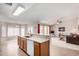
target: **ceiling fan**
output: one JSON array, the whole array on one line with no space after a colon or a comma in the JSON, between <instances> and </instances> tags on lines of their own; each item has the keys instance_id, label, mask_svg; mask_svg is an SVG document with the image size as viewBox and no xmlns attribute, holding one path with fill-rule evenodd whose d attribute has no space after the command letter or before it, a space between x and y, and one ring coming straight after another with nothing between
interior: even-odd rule
<instances>
[{"instance_id":1,"label":"ceiling fan","mask_svg":"<svg viewBox=\"0 0 79 59\"><path fill-rule=\"evenodd\" d=\"M64 21L60 20L64 18L62 17L58 19L57 20L56 24L60 24Z\"/></svg>"},{"instance_id":2,"label":"ceiling fan","mask_svg":"<svg viewBox=\"0 0 79 59\"><path fill-rule=\"evenodd\" d=\"M57 23L62 23L62 21L61 20L57 20Z\"/></svg>"}]
</instances>

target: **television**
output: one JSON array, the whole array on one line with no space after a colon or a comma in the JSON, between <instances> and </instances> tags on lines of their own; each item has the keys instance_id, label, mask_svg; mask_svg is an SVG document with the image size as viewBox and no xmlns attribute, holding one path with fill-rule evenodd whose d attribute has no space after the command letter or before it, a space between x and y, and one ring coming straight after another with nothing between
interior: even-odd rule
<instances>
[{"instance_id":1,"label":"television","mask_svg":"<svg viewBox=\"0 0 79 59\"><path fill-rule=\"evenodd\" d=\"M65 27L59 27L58 31L65 31Z\"/></svg>"}]
</instances>

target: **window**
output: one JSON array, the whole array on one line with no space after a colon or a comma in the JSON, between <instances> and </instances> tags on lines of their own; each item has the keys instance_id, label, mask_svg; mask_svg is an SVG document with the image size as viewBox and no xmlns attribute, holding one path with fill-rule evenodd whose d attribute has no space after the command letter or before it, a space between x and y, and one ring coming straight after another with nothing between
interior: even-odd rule
<instances>
[{"instance_id":1,"label":"window","mask_svg":"<svg viewBox=\"0 0 79 59\"><path fill-rule=\"evenodd\" d=\"M1 30L2 34L2 37L6 37L7 35L6 36L7 31L6 33L7 29L6 24L2 24L2 32Z\"/></svg>"},{"instance_id":2,"label":"window","mask_svg":"<svg viewBox=\"0 0 79 59\"><path fill-rule=\"evenodd\" d=\"M18 36L19 34L19 27L13 26L8 26L8 36Z\"/></svg>"},{"instance_id":3,"label":"window","mask_svg":"<svg viewBox=\"0 0 79 59\"><path fill-rule=\"evenodd\" d=\"M45 25L40 25L40 34L45 35L49 35L49 26Z\"/></svg>"},{"instance_id":4,"label":"window","mask_svg":"<svg viewBox=\"0 0 79 59\"><path fill-rule=\"evenodd\" d=\"M16 25L18 24L12 24L6 23L4 24L5 23L1 24L1 30L0 31L1 31L0 35L1 33L1 38L3 38L8 37L6 38L17 36L24 36L25 34L25 25L19 25L21 24Z\"/></svg>"},{"instance_id":5,"label":"window","mask_svg":"<svg viewBox=\"0 0 79 59\"><path fill-rule=\"evenodd\" d=\"M28 26L28 30L27 33L33 34L34 33L34 29L33 26Z\"/></svg>"},{"instance_id":6,"label":"window","mask_svg":"<svg viewBox=\"0 0 79 59\"><path fill-rule=\"evenodd\" d=\"M25 34L25 26L21 26L21 36L24 36Z\"/></svg>"},{"instance_id":7,"label":"window","mask_svg":"<svg viewBox=\"0 0 79 59\"><path fill-rule=\"evenodd\" d=\"M44 33L45 35L49 35L49 26L44 26Z\"/></svg>"},{"instance_id":8,"label":"window","mask_svg":"<svg viewBox=\"0 0 79 59\"><path fill-rule=\"evenodd\" d=\"M44 26L40 25L40 34L42 34L43 36L44 32Z\"/></svg>"}]
</instances>

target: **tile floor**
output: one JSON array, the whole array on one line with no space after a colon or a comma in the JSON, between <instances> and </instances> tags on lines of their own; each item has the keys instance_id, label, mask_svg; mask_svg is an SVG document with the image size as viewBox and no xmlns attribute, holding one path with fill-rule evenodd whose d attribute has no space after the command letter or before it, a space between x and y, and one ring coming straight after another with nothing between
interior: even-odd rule
<instances>
[{"instance_id":1,"label":"tile floor","mask_svg":"<svg viewBox=\"0 0 79 59\"><path fill-rule=\"evenodd\" d=\"M18 48L17 41L18 40L4 40L6 41L1 41L0 44L0 56L26 56L26 55L22 50Z\"/></svg>"},{"instance_id":2,"label":"tile floor","mask_svg":"<svg viewBox=\"0 0 79 59\"><path fill-rule=\"evenodd\" d=\"M14 39L10 40L8 40L0 41L0 56L27 56L22 50L18 48L17 42L17 38L16 40ZM79 50L74 50L66 48L60 47L53 45L52 46L50 42L50 56L79 56Z\"/></svg>"}]
</instances>

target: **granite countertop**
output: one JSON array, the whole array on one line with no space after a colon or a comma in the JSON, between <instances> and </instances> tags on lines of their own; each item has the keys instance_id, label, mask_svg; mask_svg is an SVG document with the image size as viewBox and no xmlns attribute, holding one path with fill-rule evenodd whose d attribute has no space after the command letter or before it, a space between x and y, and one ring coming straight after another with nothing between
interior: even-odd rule
<instances>
[{"instance_id":1,"label":"granite countertop","mask_svg":"<svg viewBox=\"0 0 79 59\"><path fill-rule=\"evenodd\" d=\"M49 39L40 38L34 37L29 38L23 37L22 38L28 39L26 40L31 40L36 42L41 43L48 41Z\"/></svg>"}]
</instances>

